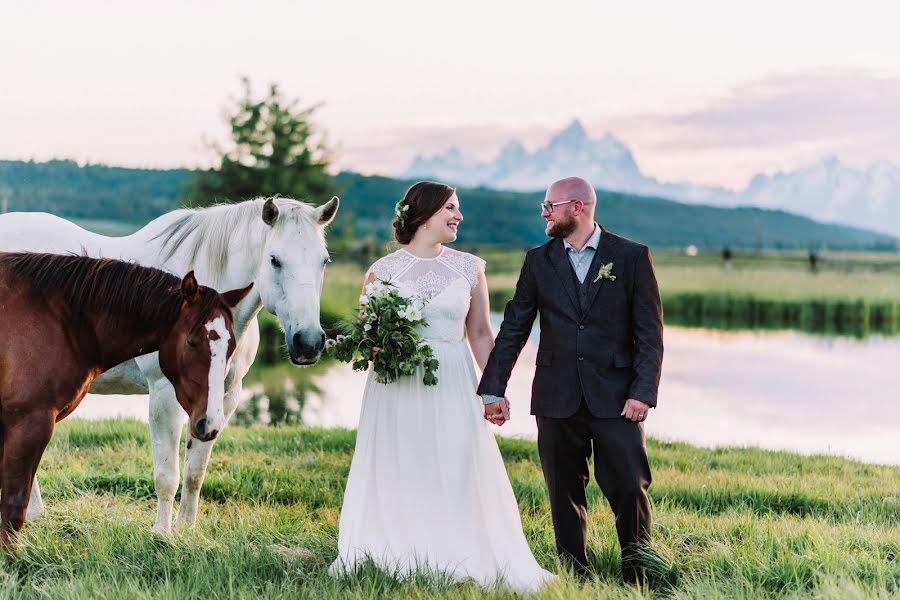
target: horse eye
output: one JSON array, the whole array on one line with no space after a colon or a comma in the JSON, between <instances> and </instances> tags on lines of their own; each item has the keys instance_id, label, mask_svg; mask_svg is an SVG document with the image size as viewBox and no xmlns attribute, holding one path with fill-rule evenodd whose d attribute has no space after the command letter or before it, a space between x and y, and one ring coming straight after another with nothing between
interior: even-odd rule
<instances>
[{"instance_id":1,"label":"horse eye","mask_svg":"<svg viewBox=\"0 0 900 600\"><path fill-rule=\"evenodd\" d=\"M331 264L332 260L330 258L326 258L323 264L323 266L328 266L326 265Z\"/></svg>"},{"instance_id":2,"label":"horse eye","mask_svg":"<svg viewBox=\"0 0 900 600\"><path fill-rule=\"evenodd\" d=\"M189 346L192 348L196 348L198 347L198 343L196 341L192 340L189 339L187 342L188 346Z\"/></svg>"},{"instance_id":3,"label":"horse eye","mask_svg":"<svg viewBox=\"0 0 900 600\"><path fill-rule=\"evenodd\" d=\"M270 259L271 265L275 268L280 268L281 266L281 261L276 257L271 255Z\"/></svg>"}]
</instances>

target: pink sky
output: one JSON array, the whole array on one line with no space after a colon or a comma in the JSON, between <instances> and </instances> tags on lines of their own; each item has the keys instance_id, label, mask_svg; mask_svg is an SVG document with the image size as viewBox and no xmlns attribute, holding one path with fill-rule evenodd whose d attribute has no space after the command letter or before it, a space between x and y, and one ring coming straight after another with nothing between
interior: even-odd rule
<instances>
[{"instance_id":1,"label":"pink sky","mask_svg":"<svg viewBox=\"0 0 900 600\"><path fill-rule=\"evenodd\" d=\"M336 150L337 166L386 173L401 171L417 152L435 153L454 144L479 157L489 158L512 136L532 148L577 117L595 137L609 130L631 147L643 172L662 179L742 187L752 174L796 167L832 154L857 167L879 159L900 163L900 56L893 3L864 0L848 4L801 0L785 3L695 1L620 3L561 0L555 3L463 0L444 6L401 0L391 3L258 1L113 3L89 0L75 4L59 0L9 4L0 11L0 159L59 158L137 166L198 166L211 160L202 140L225 136L222 109L239 90L239 76L248 75L262 92L268 82L278 82L286 94L307 104L324 103L316 118Z\"/></svg>"}]
</instances>

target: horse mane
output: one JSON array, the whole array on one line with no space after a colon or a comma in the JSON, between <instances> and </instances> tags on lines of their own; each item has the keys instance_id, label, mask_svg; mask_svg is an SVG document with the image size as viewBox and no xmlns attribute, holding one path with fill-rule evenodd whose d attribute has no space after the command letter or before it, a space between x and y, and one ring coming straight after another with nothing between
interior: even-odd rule
<instances>
[{"instance_id":1,"label":"horse mane","mask_svg":"<svg viewBox=\"0 0 900 600\"><path fill-rule=\"evenodd\" d=\"M183 209L180 215L153 238L162 240L160 255L162 262L170 260L179 250L184 250L188 256L190 268L197 268L201 253L205 254L206 264L213 278L213 285L224 274L228 263L230 245L235 240L244 240L252 238L252 227L266 227L261 220L262 206L268 198L258 198L232 204L219 204L199 209ZM276 203L282 216L303 216L312 224L316 223L313 206L297 200L275 196Z\"/></svg>"},{"instance_id":2,"label":"horse mane","mask_svg":"<svg viewBox=\"0 0 900 600\"><path fill-rule=\"evenodd\" d=\"M67 304L71 315L76 316L88 311L100 309L111 315L131 317L142 323L151 324L174 323L182 306L181 279L164 271L118 260L77 255L61 255L41 253L0 253L0 268L8 268L15 279L30 281L32 293L37 297L49 298L59 293ZM217 301L217 294L202 294L204 305L200 314L206 314Z\"/></svg>"}]
</instances>

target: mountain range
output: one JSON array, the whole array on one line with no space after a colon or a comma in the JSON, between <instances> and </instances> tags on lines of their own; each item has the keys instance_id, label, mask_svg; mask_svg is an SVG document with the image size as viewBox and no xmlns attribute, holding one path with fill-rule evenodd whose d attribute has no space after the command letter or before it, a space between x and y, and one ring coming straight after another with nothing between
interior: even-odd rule
<instances>
[{"instance_id":1,"label":"mountain range","mask_svg":"<svg viewBox=\"0 0 900 600\"><path fill-rule=\"evenodd\" d=\"M747 206L778 209L823 221L856 226L900 236L900 167L881 160L864 170L852 168L831 157L808 167L789 172L755 175L744 191L685 183L662 182L642 172L628 146L609 132L600 138L591 138L579 121L575 120L564 129L553 135L545 145L533 152L528 152L518 140L508 141L494 161L477 161L466 156L457 148L451 147L445 153L429 157L418 155L400 177L407 179L433 178L460 186L479 186L502 190L531 191L544 190L549 182L575 174L585 177L597 188L672 199L684 202L724 207Z\"/></svg>"}]
</instances>

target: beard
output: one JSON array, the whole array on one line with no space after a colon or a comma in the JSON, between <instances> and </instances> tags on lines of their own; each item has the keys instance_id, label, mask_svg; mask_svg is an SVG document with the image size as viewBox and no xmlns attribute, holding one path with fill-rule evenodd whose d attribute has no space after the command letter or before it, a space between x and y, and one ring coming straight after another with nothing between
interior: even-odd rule
<instances>
[{"instance_id":1,"label":"beard","mask_svg":"<svg viewBox=\"0 0 900 600\"><path fill-rule=\"evenodd\" d=\"M547 234L553 238L564 239L574 232L578 228L575 219L570 218L564 221L553 220Z\"/></svg>"}]
</instances>

